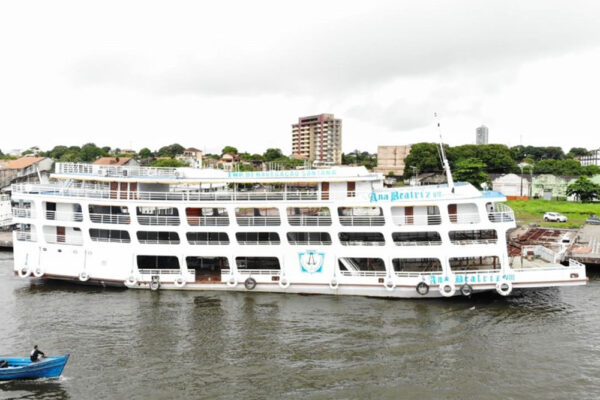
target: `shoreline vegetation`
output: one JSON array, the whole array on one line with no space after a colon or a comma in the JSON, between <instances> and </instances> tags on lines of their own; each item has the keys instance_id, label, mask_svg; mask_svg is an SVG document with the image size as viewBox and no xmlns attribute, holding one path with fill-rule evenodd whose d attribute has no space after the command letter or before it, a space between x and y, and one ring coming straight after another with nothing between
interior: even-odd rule
<instances>
[{"instance_id":1,"label":"shoreline vegetation","mask_svg":"<svg viewBox=\"0 0 600 400\"><path fill-rule=\"evenodd\" d=\"M583 203L566 201L531 199L529 200L509 200L505 203L514 210L516 219L518 225L528 225L534 223L540 226L548 227L567 228L579 228L585 224L585 220L592 214L600 215L600 203ZM544 222L543 217L545 212L557 212L563 214L568 218L568 222Z\"/></svg>"}]
</instances>

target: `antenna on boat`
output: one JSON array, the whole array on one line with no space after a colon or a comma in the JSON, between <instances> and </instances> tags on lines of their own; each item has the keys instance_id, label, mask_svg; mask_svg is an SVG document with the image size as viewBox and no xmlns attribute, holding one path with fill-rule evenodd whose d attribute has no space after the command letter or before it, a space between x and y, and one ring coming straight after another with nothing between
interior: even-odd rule
<instances>
[{"instance_id":1,"label":"antenna on boat","mask_svg":"<svg viewBox=\"0 0 600 400\"><path fill-rule=\"evenodd\" d=\"M455 188L453 179L450 167L445 152L443 145L441 126L437 112L434 115L436 121L438 133L439 133L439 138L440 142L439 143L443 167L446 173L448 185L452 193L454 193Z\"/></svg>"}]
</instances>

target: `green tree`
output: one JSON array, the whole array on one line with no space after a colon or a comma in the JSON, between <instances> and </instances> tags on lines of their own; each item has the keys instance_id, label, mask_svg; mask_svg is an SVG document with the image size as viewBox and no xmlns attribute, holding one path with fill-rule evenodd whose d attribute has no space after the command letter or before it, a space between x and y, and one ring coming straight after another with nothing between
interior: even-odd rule
<instances>
[{"instance_id":1,"label":"green tree","mask_svg":"<svg viewBox=\"0 0 600 400\"><path fill-rule=\"evenodd\" d=\"M583 175L590 176L599 175L600 173L600 167L599 167L595 165L590 165L586 166L582 166L581 169Z\"/></svg>"},{"instance_id":2,"label":"green tree","mask_svg":"<svg viewBox=\"0 0 600 400\"><path fill-rule=\"evenodd\" d=\"M438 145L434 143L417 143L412 146L410 151L405 160L406 167L404 173L404 178L410 178L412 171L411 166L417 167L420 172L438 172L442 171L442 166L439 155Z\"/></svg>"},{"instance_id":3,"label":"green tree","mask_svg":"<svg viewBox=\"0 0 600 400\"><path fill-rule=\"evenodd\" d=\"M571 196L572 195L576 196L580 201L585 202L590 202L600 197L600 185L596 184L583 175L572 184L568 185L567 190L567 195Z\"/></svg>"},{"instance_id":4,"label":"green tree","mask_svg":"<svg viewBox=\"0 0 600 400\"><path fill-rule=\"evenodd\" d=\"M155 160L155 161L151 163L151 166L156 167L184 167L188 165L184 162L176 159L163 159L159 160Z\"/></svg>"},{"instance_id":5,"label":"green tree","mask_svg":"<svg viewBox=\"0 0 600 400\"><path fill-rule=\"evenodd\" d=\"M481 189L481 184L485 182L489 182L489 177L485 171L486 165L479 158L469 158L458 161L456 164L453 172L453 176L456 181L462 181L469 182L479 189Z\"/></svg>"},{"instance_id":6,"label":"green tree","mask_svg":"<svg viewBox=\"0 0 600 400\"><path fill-rule=\"evenodd\" d=\"M80 153L80 157L82 161L87 162L91 162L95 160L103 154L103 153L102 149L98 148L94 143L87 143L81 147Z\"/></svg>"},{"instance_id":7,"label":"green tree","mask_svg":"<svg viewBox=\"0 0 600 400\"><path fill-rule=\"evenodd\" d=\"M138 154L139 154L140 158L145 158L143 159L151 158L152 156L152 152L146 147L145 147L141 149Z\"/></svg>"},{"instance_id":8,"label":"green tree","mask_svg":"<svg viewBox=\"0 0 600 400\"><path fill-rule=\"evenodd\" d=\"M236 147L230 146L225 146L222 150L221 154L229 153L238 154L238 150Z\"/></svg>"},{"instance_id":9,"label":"green tree","mask_svg":"<svg viewBox=\"0 0 600 400\"><path fill-rule=\"evenodd\" d=\"M570 158L577 157L585 156L589 153L587 149L580 147L574 147L570 149L566 156Z\"/></svg>"},{"instance_id":10,"label":"green tree","mask_svg":"<svg viewBox=\"0 0 600 400\"><path fill-rule=\"evenodd\" d=\"M185 150L184 147L176 143L171 145L162 147L158 150L157 155L161 157L170 157L172 158L176 156L176 155L183 154L184 150Z\"/></svg>"},{"instance_id":11,"label":"green tree","mask_svg":"<svg viewBox=\"0 0 600 400\"><path fill-rule=\"evenodd\" d=\"M274 161L280 158L284 157L284 156L281 150L276 148L268 148L264 153L263 155L265 160L268 161Z\"/></svg>"}]
</instances>

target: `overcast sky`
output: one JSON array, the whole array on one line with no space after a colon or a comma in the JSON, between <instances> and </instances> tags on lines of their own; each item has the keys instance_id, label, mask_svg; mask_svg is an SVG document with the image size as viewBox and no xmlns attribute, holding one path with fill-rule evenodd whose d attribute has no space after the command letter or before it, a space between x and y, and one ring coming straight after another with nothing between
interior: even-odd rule
<instances>
[{"instance_id":1,"label":"overcast sky","mask_svg":"<svg viewBox=\"0 0 600 400\"><path fill-rule=\"evenodd\" d=\"M288 155L291 150L291 125L301 116L330 112L343 119L343 151L359 149L375 152L378 145L396 145L436 140L433 113L440 113L445 141L453 145L474 143L476 126L488 125L492 143L595 148L600 147L597 122L600 104L600 1L480 1L256 1L132 2L120 0L95 2L73 1L0 1L0 148L3 152L37 145L46 149L58 144L81 145L87 142L123 148L157 147L175 142L215 152L229 144L250 152L262 152L268 147L279 147Z\"/></svg>"}]
</instances>

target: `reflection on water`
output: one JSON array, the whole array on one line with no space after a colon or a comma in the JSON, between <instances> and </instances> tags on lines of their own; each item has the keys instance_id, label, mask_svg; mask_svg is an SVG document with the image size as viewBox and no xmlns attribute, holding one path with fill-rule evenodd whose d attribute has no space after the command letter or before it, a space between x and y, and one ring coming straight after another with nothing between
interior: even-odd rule
<instances>
[{"instance_id":1,"label":"reflection on water","mask_svg":"<svg viewBox=\"0 0 600 400\"><path fill-rule=\"evenodd\" d=\"M74 285L66 283L22 280L12 276L10 253L0 253L0 300L4 303L0 319L0 355L26 355L34 342L52 354L72 353L62 380L0 383L0 397L61 399L66 398L194 398L227 399L292 398L315 399L348 398L460 398L495 399L596 398L599 381L600 349L595 339L600 328L598 289L600 281L596 276L587 287L537 290L505 298L493 294L464 298L432 300L388 300L354 297L310 296L240 293L137 291Z\"/></svg>"}]
</instances>

